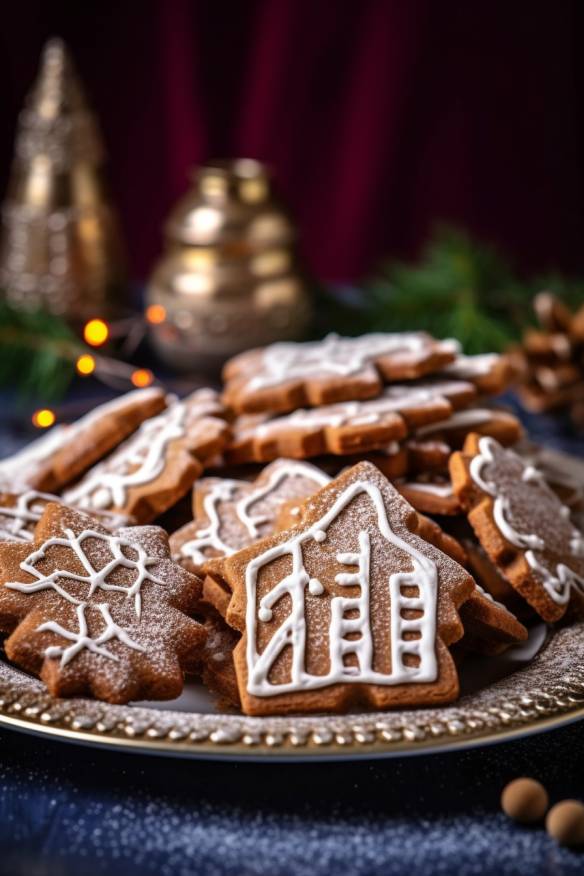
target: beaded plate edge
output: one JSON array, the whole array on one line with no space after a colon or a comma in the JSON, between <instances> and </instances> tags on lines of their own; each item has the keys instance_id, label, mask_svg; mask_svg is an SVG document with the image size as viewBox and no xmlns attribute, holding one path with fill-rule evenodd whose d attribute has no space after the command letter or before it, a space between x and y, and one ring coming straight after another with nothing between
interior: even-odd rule
<instances>
[{"instance_id":1,"label":"beaded plate edge","mask_svg":"<svg viewBox=\"0 0 584 876\"><path fill-rule=\"evenodd\" d=\"M486 744L557 726L584 717L584 623L552 630L545 645L528 666L473 694L469 694L450 706L344 715L304 715L252 718L237 714L201 714L141 706L119 706L87 699L53 699L42 685L6 662L0 662L0 725L83 743L156 754L173 754L177 756L248 759L306 759L370 757L413 754L448 748Z\"/></svg>"}]
</instances>

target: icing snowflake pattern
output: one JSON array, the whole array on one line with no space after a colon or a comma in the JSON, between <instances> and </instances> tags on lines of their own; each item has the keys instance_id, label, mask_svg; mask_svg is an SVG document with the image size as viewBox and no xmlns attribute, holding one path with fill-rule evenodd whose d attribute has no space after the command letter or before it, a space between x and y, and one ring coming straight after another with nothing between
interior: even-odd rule
<instances>
[{"instance_id":1,"label":"icing snowflake pattern","mask_svg":"<svg viewBox=\"0 0 584 876\"><path fill-rule=\"evenodd\" d=\"M29 555L20 565L21 569L36 579L32 583L9 582L4 585L8 588L29 594L43 590L52 589L67 601L77 605L84 604L85 600L79 600L66 590L62 582L68 581L88 584L87 600L98 590L126 593L127 599L133 598L136 615L140 619L141 611L141 587L146 580L163 586L163 582L159 580L148 571L148 567L158 561L148 557L142 546L118 536L104 534L91 530L85 530L78 535L69 529L65 529L65 537L54 537L47 540L40 548ZM37 570L36 565L45 558L47 549L54 546L60 546L70 548L85 570L85 574L79 574L66 570L56 570L47 575ZM87 539L98 540L108 547L112 558L100 569L95 568L83 548L83 544ZM124 568L135 572L135 580L128 586L108 582L109 577L119 568ZM136 559L129 559L123 552L123 547L131 549L136 555Z\"/></svg>"},{"instance_id":2,"label":"icing snowflake pattern","mask_svg":"<svg viewBox=\"0 0 584 876\"><path fill-rule=\"evenodd\" d=\"M381 490L373 484L357 481L344 491L325 515L307 530L284 543L278 544L252 560L246 568L246 608L248 693L261 697L320 688L337 683L357 682L384 685L435 681L438 672L435 647L438 575L435 563L391 529ZM371 500L376 513L378 529L386 540L406 553L412 562L413 570L391 573L387 579L391 607L391 672L387 674L374 670L370 604L371 547L369 532L361 531L358 537L359 551L336 554L336 560L342 567L357 567L357 571L341 571L334 577L337 585L359 587L359 597L336 596L331 599L329 635L330 670L324 675L311 674L305 670L306 636L305 603L306 588L315 597L323 596L325 591L321 581L309 575L304 562L303 545L311 539L319 543L326 542L328 527L355 498L364 494ZM291 557L293 570L257 602L258 577L263 567L283 556ZM256 640L258 625L272 622L274 606L284 597L290 598L291 610L262 651L258 653ZM279 656L288 647L292 648L291 677L289 682L272 683L268 677ZM414 654L418 659L416 665L407 665L405 654ZM415 597L404 594L403 588L415 587L419 593ZM402 614L407 610L417 611L416 619L405 619ZM345 659L348 654L355 656L357 665L346 665ZM405 632L417 634L418 638L404 638Z\"/></svg>"},{"instance_id":3,"label":"icing snowflake pattern","mask_svg":"<svg viewBox=\"0 0 584 876\"><path fill-rule=\"evenodd\" d=\"M79 630L76 632L68 630L59 623L52 621L45 622L37 627L37 632L49 631L73 643L67 647L57 646L51 646L44 650L45 656L49 658L61 657L60 666L64 668L79 652L86 649L93 653L115 661L120 659L104 646L107 642L116 639L129 648L141 652L145 651L144 647L131 639L127 632L116 624L112 618L107 604L99 604L95 607L100 611L105 625L104 631L98 636L93 638L88 635L88 627L85 612L87 608L86 603L79 603L76 609Z\"/></svg>"}]
</instances>

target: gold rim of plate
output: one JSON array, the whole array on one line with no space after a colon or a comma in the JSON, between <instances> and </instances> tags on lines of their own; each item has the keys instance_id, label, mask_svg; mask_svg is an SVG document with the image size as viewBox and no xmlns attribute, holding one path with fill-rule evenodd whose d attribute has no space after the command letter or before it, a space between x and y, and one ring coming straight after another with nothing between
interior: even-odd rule
<instances>
[{"instance_id":1,"label":"gold rim of plate","mask_svg":"<svg viewBox=\"0 0 584 876\"><path fill-rule=\"evenodd\" d=\"M207 714L144 706L118 706L88 699L54 699L48 695L43 684L5 662L0 662L0 725L71 741L126 751L218 759L280 760L345 759L399 756L484 745L554 728L584 717L584 621L573 626L552 629L543 647L528 665L476 692L466 695L450 706L344 715L304 715L252 718L237 714Z\"/></svg>"}]
</instances>

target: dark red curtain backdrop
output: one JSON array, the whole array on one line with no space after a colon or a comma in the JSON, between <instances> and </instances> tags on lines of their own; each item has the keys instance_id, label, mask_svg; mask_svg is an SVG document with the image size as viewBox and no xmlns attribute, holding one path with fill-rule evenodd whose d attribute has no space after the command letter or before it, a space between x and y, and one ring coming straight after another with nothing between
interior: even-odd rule
<instances>
[{"instance_id":1,"label":"dark red curtain backdrop","mask_svg":"<svg viewBox=\"0 0 584 876\"><path fill-rule=\"evenodd\" d=\"M135 277L145 277L161 247L161 223L176 198L184 191L189 167L210 157L244 155L267 160L301 224L303 251L314 272L324 279L350 280L362 276L385 254L412 255L438 219L458 223L503 246L528 271L554 267L584 272L584 118L583 3L524 0L244 0L161 0L157 2L78 2L69 4L13 0L3 6L0 33L0 183L6 183L17 113L35 72L42 42L53 33L67 40L100 120L109 151L111 182L121 213Z\"/></svg>"}]
</instances>

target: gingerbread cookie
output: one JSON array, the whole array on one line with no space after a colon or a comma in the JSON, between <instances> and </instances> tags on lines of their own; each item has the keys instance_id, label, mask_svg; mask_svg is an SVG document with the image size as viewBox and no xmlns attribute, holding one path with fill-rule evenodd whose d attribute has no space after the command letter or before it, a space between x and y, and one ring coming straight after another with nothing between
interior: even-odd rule
<instances>
[{"instance_id":1,"label":"gingerbread cookie","mask_svg":"<svg viewBox=\"0 0 584 876\"><path fill-rule=\"evenodd\" d=\"M225 454L227 462L269 461L280 456L295 458L307 458L324 454L347 455L382 449L390 443L401 439L418 427L434 422L443 422L458 407L475 394L471 384L460 381L419 381L414 383L388 386L379 397L368 401L356 401L324 406L307 410L302 409L286 415L262 421L255 418L235 424L233 439Z\"/></svg>"},{"instance_id":2,"label":"gingerbread cookie","mask_svg":"<svg viewBox=\"0 0 584 876\"><path fill-rule=\"evenodd\" d=\"M500 410L485 408L468 408L470 409L455 412L445 421L430 424L417 429L414 438L418 440L444 441L453 449L459 449L470 432L491 436L506 446L513 444L521 438L522 428L517 418L511 414Z\"/></svg>"},{"instance_id":3,"label":"gingerbread cookie","mask_svg":"<svg viewBox=\"0 0 584 876\"><path fill-rule=\"evenodd\" d=\"M569 508L563 504L547 484L538 468L524 462L517 454L504 448L492 438L471 433L467 438L462 452L457 452L451 457L450 468L454 492L468 513L468 519L485 551L513 586L545 621L556 621L564 614L572 597L578 600L584 599L584 538L571 521Z\"/></svg>"},{"instance_id":4,"label":"gingerbread cookie","mask_svg":"<svg viewBox=\"0 0 584 876\"><path fill-rule=\"evenodd\" d=\"M57 496L25 488L18 492L8 492L0 488L0 541L32 542L35 526L40 519L48 503L60 503L61 499ZM92 516L108 529L112 530L131 525L134 521L123 515L94 511Z\"/></svg>"},{"instance_id":5,"label":"gingerbread cookie","mask_svg":"<svg viewBox=\"0 0 584 876\"><path fill-rule=\"evenodd\" d=\"M458 345L451 341L438 341L422 332L391 334L376 333L354 338L342 338L332 334L321 341L302 343L277 343L263 349L252 350L235 357L226 364L223 374L225 383L224 400L235 412L287 412L303 406L314 406L375 397L380 394L384 382L416 378L434 372L454 360Z\"/></svg>"},{"instance_id":6,"label":"gingerbread cookie","mask_svg":"<svg viewBox=\"0 0 584 876\"><path fill-rule=\"evenodd\" d=\"M203 625L207 634L207 638L202 654L201 676L204 683L212 692L218 696L220 705L231 707L240 708L240 700L233 658L233 652L240 639L240 634L227 625L219 613L209 606L205 610Z\"/></svg>"},{"instance_id":7,"label":"gingerbread cookie","mask_svg":"<svg viewBox=\"0 0 584 876\"><path fill-rule=\"evenodd\" d=\"M203 601L214 608L225 619L231 598L231 590L222 578L222 559L206 561L206 573L203 582Z\"/></svg>"},{"instance_id":8,"label":"gingerbread cookie","mask_svg":"<svg viewBox=\"0 0 584 876\"><path fill-rule=\"evenodd\" d=\"M248 714L274 714L298 711L339 711L366 704L377 708L447 702L457 697L458 679L447 646L463 635L456 608L472 593L473 580L462 567L409 529L418 526L418 516L374 466L363 461L307 500L301 524L286 532L279 533L216 563L232 592L226 621L244 635L233 653L243 711Z\"/></svg>"},{"instance_id":9,"label":"gingerbread cookie","mask_svg":"<svg viewBox=\"0 0 584 876\"><path fill-rule=\"evenodd\" d=\"M472 574L477 584L498 603L502 604L507 608L520 620L534 619L535 615L532 610L514 589L490 559L480 544L473 538L463 538L462 543L467 556L466 566Z\"/></svg>"},{"instance_id":10,"label":"gingerbread cookie","mask_svg":"<svg viewBox=\"0 0 584 876\"><path fill-rule=\"evenodd\" d=\"M434 472L441 473L447 472L448 464L452 449L446 441L429 437L425 439L411 438L406 440L404 447L407 454L407 472L414 475Z\"/></svg>"},{"instance_id":11,"label":"gingerbread cookie","mask_svg":"<svg viewBox=\"0 0 584 876\"><path fill-rule=\"evenodd\" d=\"M131 515L140 523L150 522L180 499L190 488L203 469L204 462L213 456L222 448L229 434L229 429L222 417L223 410L216 393L211 390L203 389L195 392L181 402L174 402L162 414L143 423L138 432L118 448L112 455L86 474L78 484L64 493L63 500L90 513L94 510L104 510Z\"/></svg>"},{"instance_id":12,"label":"gingerbread cookie","mask_svg":"<svg viewBox=\"0 0 584 876\"><path fill-rule=\"evenodd\" d=\"M71 482L134 431L145 420L163 410L166 406L165 395L161 389L152 387L133 391L97 407L74 423L56 427L14 456L0 463L0 485L7 488L24 486L43 491L54 491Z\"/></svg>"},{"instance_id":13,"label":"gingerbread cookie","mask_svg":"<svg viewBox=\"0 0 584 876\"><path fill-rule=\"evenodd\" d=\"M458 652L472 651L487 654L497 654L507 649L510 645L519 643L527 638L527 630L504 604L500 603L475 580L471 596L460 606L459 614L464 626L464 637L455 645ZM418 513L416 533L467 569L471 568L465 547L460 541L444 531L436 522Z\"/></svg>"},{"instance_id":14,"label":"gingerbread cookie","mask_svg":"<svg viewBox=\"0 0 584 876\"><path fill-rule=\"evenodd\" d=\"M183 688L183 671L198 660L206 637L203 627L186 615L195 609L201 592L201 581L171 561L167 535L159 527L130 527L111 533L85 515L60 505L49 504L37 525L33 544L0 543L0 630L9 635L4 644L7 657L27 671L39 676L54 696L93 695L108 702L123 703L138 699L167 699L176 697Z\"/></svg>"},{"instance_id":15,"label":"gingerbread cookie","mask_svg":"<svg viewBox=\"0 0 584 876\"><path fill-rule=\"evenodd\" d=\"M454 361L445 367L443 371L444 376L453 379L461 379L473 383L481 394L493 395L501 393L511 385L520 375L520 371L514 359L509 356L492 353L470 356L459 354Z\"/></svg>"},{"instance_id":16,"label":"gingerbread cookie","mask_svg":"<svg viewBox=\"0 0 584 876\"><path fill-rule=\"evenodd\" d=\"M535 447L523 457L542 471L547 482L557 494L563 503L574 509L584 507L584 460L563 454L546 447Z\"/></svg>"},{"instance_id":17,"label":"gingerbread cookie","mask_svg":"<svg viewBox=\"0 0 584 876\"><path fill-rule=\"evenodd\" d=\"M461 508L459 502L452 489L450 478L435 474L426 474L411 479L397 480L393 483L401 494L416 510L425 514L448 515L455 515L461 513Z\"/></svg>"},{"instance_id":18,"label":"gingerbread cookie","mask_svg":"<svg viewBox=\"0 0 584 876\"><path fill-rule=\"evenodd\" d=\"M195 484L193 506L194 519L171 536L170 542L173 558L192 571L198 571L209 558L227 556L273 532L280 505L289 500L303 500L329 482L330 478L315 466L302 462L280 459L265 468L254 482L215 478L203 478Z\"/></svg>"},{"instance_id":19,"label":"gingerbread cookie","mask_svg":"<svg viewBox=\"0 0 584 876\"><path fill-rule=\"evenodd\" d=\"M505 605L495 600L492 595L485 590L477 583L475 590L471 596L460 608L460 616L462 620L465 632L458 645L462 650L489 655L496 655L503 652L513 645L526 641L528 634L527 629Z\"/></svg>"},{"instance_id":20,"label":"gingerbread cookie","mask_svg":"<svg viewBox=\"0 0 584 876\"><path fill-rule=\"evenodd\" d=\"M52 490L58 487L52 466L52 459L55 453L62 445L69 427L60 425L55 426L17 453L0 461L0 488L10 491L23 489L27 487L40 490Z\"/></svg>"}]
</instances>

